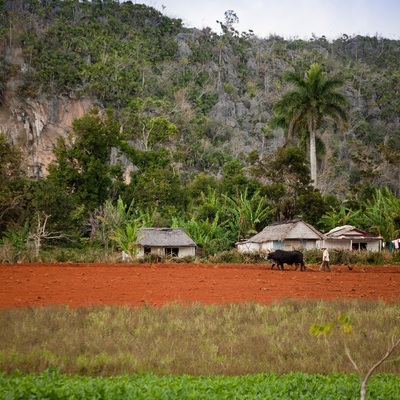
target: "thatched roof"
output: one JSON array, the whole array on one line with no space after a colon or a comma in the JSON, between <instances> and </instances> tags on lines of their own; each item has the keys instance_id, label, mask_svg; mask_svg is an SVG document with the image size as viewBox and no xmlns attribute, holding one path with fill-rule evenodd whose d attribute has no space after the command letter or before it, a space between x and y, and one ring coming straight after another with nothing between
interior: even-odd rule
<instances>
[{"instance_id":1,"label":"thatched roof","mask_svg":"<svg viewBox=\"0 0 400 400\"><path fill-rule=\"evenodd\" d=\"M138 239L137 244L141 246L158 247L196 247L195 242L186 234L182 228L142 228L138 233Z\"/></svg>"},{"instance_id":2,"label":"thatched roof","mask_svg":"<svg viewBox=\"0 0 400 400\"><path fill-rule=\"evenodd\" d=\"M288 221L276 222L269 225L260 232L254 236L245 241L249 243L263 243L271 241L298 240L321 240L325 238L324 235L312 226L301 220L290 220Z\"/></svg>"}]
</instances>

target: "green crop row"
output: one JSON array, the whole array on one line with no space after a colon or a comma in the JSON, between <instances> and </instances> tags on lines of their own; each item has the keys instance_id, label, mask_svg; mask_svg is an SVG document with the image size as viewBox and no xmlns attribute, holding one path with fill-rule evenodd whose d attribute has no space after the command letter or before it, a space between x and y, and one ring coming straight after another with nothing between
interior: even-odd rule
<instances>
[{"instance_id":1,"label":"green crop row","mask_svg":"<svg viewBox=\"0 0 400 400\"><path fill-rule=\"evenodd\" d=\"M8 375L0 373L0 398L5 400L26 399L70 399L133 399L137 400L144 399L250 399L322 399L326 400L357 399L359 395L359 380L357 375L336 373L327 375L312 375L298 372L282 375L272 373L240 376L222 376L196 377L188 375L169 376L156 376L151 374L131 375L125 375L113 377L102 377L68 376L53 370L49 370L38 374L26 374L18 371ZM400 376L389 374L374 375L370 381L368 389L369 398L377 400L394 400L400 398Z\"/></svg>"}]
</instances>

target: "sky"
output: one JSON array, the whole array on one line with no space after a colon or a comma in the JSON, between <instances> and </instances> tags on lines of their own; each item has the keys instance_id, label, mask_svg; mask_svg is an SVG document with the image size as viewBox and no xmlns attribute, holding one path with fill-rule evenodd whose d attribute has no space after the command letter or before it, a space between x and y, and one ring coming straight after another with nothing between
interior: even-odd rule
<instances>
[{"instance_id":1,"label":"sky","mask_svg":"<svg viewBox=\"0 0 400 400\"><path fill-rule=\"evenodd\" d=\"M182 19L184 26L189 28L194 27L201 29L209 26L214 32L221 33L220 25L215 20L224 21L225 11L233 10L239 18L239 23L232 25L238 32L247 32L251 30L261 38L266 38L270 35L277 35L287 39L297 38L307 40L314 36L319 37L324 36L328 39L337 39L345 34L349 36L376 36L396 40L400 40L400 0L248 0L141 0L134 1L133 2L153 7L169 17Z\"/></svg>"}]
</instances>

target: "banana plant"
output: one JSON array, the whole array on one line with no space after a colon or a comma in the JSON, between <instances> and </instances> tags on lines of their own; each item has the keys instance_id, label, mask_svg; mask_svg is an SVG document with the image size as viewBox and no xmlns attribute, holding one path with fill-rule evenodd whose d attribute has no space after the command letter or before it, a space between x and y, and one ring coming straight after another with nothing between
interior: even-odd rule
<instances>
[{"instance_id":1,"label":"banana plant","mask_svg":"<svg viewBox=\"0 0 400 400\"><path fill-rule=\"evenodd\" d=\"M362 222L362 216L363 212L361 209L355 210L349 208L342 204L339 209L332 209L323 215L320 219L318 225L319 225L329 231L334 228L339 226L348 225L360 226Z\"/></svg>"},{"instance_id":2,"label":"banana plant","mask_svg":"<svg viewBox=\"0 0 400 400\"><path fill-rule=\"evenodd\" d=\"M238 193L238 195L232 198L224 195L227 211L230 216L229 221L229 226L232 232L235 232L238 241L242 239L257 233L257 226L264 223L269 217L271 210L269 205L267 205L264 197L260 196L259 192L254 193L250 198L247 188L242 192Z\"/></svg>"},{"instance_id":3,"label":"banana plant","mask_svg":"<svg viewBox=\"0 0 400 400\"><path fill-rule=\"evenodd\" d=\"M182 217L174 217L172 220L172 227L177 227L184 228L185 231L203 251L206 256L221 251L229 249L232 244L232 240L230 238L230 233L223 222L220 221L219 213L217 212L214 218L199 219L192 215L189 220Z\"/></svg>"},{"instance_id":4,"label":"banana plant","mask_svg":"<svg viewBox=\"0 0 400 400\"><path fill-rule=\"evenodd\" d=\"M389 188L385 187L378 189L376 189L371 200L367 201L364 213L364 225L369 227L377 234L383 237L386 241L390 241L398 237L400 233L399 221L400 219L400 199L395 196Z\"/></svg>"}]
</instances>

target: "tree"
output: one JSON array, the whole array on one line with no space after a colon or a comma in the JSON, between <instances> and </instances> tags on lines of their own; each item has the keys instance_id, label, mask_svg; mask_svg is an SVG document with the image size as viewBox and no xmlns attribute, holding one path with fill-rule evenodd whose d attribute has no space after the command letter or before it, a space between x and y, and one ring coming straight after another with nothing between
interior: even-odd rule
<instances>
[{"instance_id":1,"label":"tree","mask_svg":"<svg viewBox=\"0 0 400 400\"><path fill-rule=\"evenodd\" d=\"M46 213L37 212L37 220L35 226L31 230L28 235L29 241L33 242L36 259L39 257L40 250L42 246L42 239L63 239L68 238L60 232L49 232L46 226L50 215L44 214Z\"/></svg>"},{"instance_id":2,"label":"tree","mask_svg":"<svg viewBox=\"0 0 400 400\"><path fill-rule=\"evenodd\" d=\"M222 168L222 177L220 183L220 188L221 192L229 196L234 196L243 191L247 188L251 192L248 194L252 194L259 188L259 184L254 180L248 178L245 173L244 167L241 162L237 159L231 159L224 164Z\"/></svg>"},{"instance_id":3,"label":"tree","mask_svg":"<svg viewBox=\"0 0 400 400\"><path fill-rule=\"evenodd\" d=\"M110 196L110 191L118 186L118 182L122 182L122 170L119 164L111 165L111 148L119 146L119 127L110 113L103 119L95 110L79 119L75 120L73 124L73 134L68 143L61 138L55 151L57 157L56 162L49 166L49 180L55 183L68 192L75 199L78 205L83 205L89 212L105 202Z\"/></svg>"},{"instance_id":4,"label":"tree","mask_svg":"<svg viewBox=\"0 0 400 400\"><path fill-rule=\"evenodd\" d=\"M299 135L302 129L308 131L309 137L309 150L311 177L314 187L317 187L316 135L318 130L321 129L323 121L327 118L331 119L336 122L341 120L346 121L347 117L346 112L347 100L337 89L343 85L342 81L336 78L327 76L324 72L322 66L315 62L306 73L304 77L295 72L289 73L284 77L286 82L295 86L283 95L281 99L275 104L274 109L275 115L273 122L278 126L287 128L288 141L295 135Z\"/></svg>"},{"instance_id":5,"label":"tree","mask_svg":"<svg viewBox=\"0 0 400 400\"><path fill-rule=\"evenodd\" d=\"M299 208L299 201L301 197L306 207L310 208L310 203L307 204L304 199L314 200L313 192L316 190L310 184L310 176L309 167L305 156L301 149L291 146L289 147L282 147L277 150L275 157L271 158L264 157L263 159L254 161L251 170L253 175L264 178L267 184L263 187L263 194L267 196L274 210L275 215L274 220L285 220L294 218L300 214L304 214L303 210Z\"/></svg>"},{"instance_id":6,"label":"tree","mask_svg":"<svg viewBox=\"0 0 400 400\"><path fill-rule=\"evenodd\" d=\"M133 199L128 206L121 197L119 197L115 205L109 199L100 207L93 212L90 219L91 227L91 240L100 244L108 249L110 243L115 244L130 257L135 257L137 254L137 243L139 230L144 227L152 227L154 223L154 218L155 210L145 210L138 208Z\"/></svg>"},{"instance_id":7,"label":"tree","mask_svg":"<svg viewBox=\"0 0 400 400\"><path fill-rule=\"evenodd\" d=\"M53 232L62 232L67 237L77 239L82 235L82 221L84 208L77 203L77 199L72 196L65 188L61 187L55 182L49 179L39 179L37 180L31 180L26 187L25 202L26 200L25 212L26 214L25 219L29 221L31 226L37 224L39 218L33 218L37 215L45 215L49 217L46 220L46 230Z\"/></svg>"},{"instance_id":8,"label":"tree","mask_svg":"<svg viewBox=\"0 0 400 400\"><path fill-rule=\"evenodd\" d=\"M239 23L239 19L237 15L234 10L227 10L226 12L225 10L224 17L225 17L224 24L225 25L227 29L231 29L233 25L234 24Z\"/></svg>"},{"instance_id":9,"label":"tree","mask_svg":"<svg viewBox=\"0 0 400 400\"><path fill-rule=\"evenodd\" d=\"M10 223L16 224L22 212L23 194L23 187L22 170L21 166L22 156L19 150L14 146L8 142L4 134L0 134L0 234L5 230Z\"/></svg>"},{"instance_id":10,"label":"tree","mask_svg":"<svg viewBox=\"0 0 400 400\"><path fill-rule=\"evenodd\" d=\"M360 400L366 400L367 386L368 381L377 368L385 361L395 361L389 358L400 344L400 338L396 335L391 337L384 355L369 368L365 371L356 362L351 354L349 347L345 338L343 338L343 342L346 354L352 366L356 371L359 376L361 382L360 395ZM350 318L346 315L339 314L337 320L338 321L331 321L325 324L313 324L310 328L310 334L315 337L318 338L332 333L335 326L339 325L340 330L346 334L352 334L353 329Z\"/></svg>"}]
</instances>

